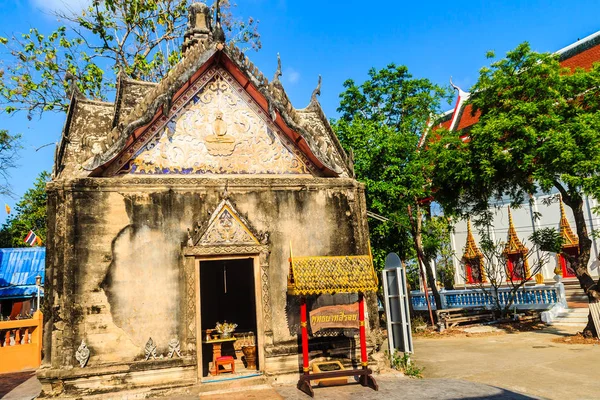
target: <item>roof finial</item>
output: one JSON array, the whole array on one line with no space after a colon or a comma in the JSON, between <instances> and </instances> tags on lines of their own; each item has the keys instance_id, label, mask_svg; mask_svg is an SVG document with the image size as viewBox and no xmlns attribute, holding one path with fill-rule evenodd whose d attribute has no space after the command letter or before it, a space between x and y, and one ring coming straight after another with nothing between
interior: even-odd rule
<instances>
[{"instance_id":1,"label":"roof finial","mask_svg":"<svg viewBox=\"0 0 600 400\"><path fill-rule=\"evenodd\" d=\"M184 57L187 50L198 42L205 42L211 40L211 34L212 30L211 25L210 11L208 6L206 4L198 2L193 2L188 8L188 17L187 28L184 34L184 41L182 45L182 50Z\"/></svg>"},{"instance_id":2,"label":"roof finial","mask_svg":"<svg viewBox=\"0 0 600 400\"><path fill-rule=\"evenodd\" d=\"M225 43L225 34L223 29L221 25L221 19L220 0L217 0L215 7L215 25L213 33L213 40L218 43Z\"/></svg>"},{"instance_id":3,"label":"roof finial","mask_svg":"<svg viewBox=\"0 0 600 400\"><path fill-rule=\"evenodd\" d=\"M459 95L459 97L465 97L469 96L469 93L464 91L459 87L453 83L452 76L450 76L450 83L453 88L458 91Z\"/></svg>"},{"instance_id":4,"label":"roof finial","mask_svg":"<svg viewBox=\"0 0 600 400\"><path fill-rule=\"evenodd\" d=\"M278 66L273 79L273 82L279 82L279 77L283 76L282 75L282 69L281 58L279 53L277 53L277 58Z\"/></svg>"},{"instance_id":5,"label":"roof finial","mask_svg":"<svg viewBox=\"0 0 600 400\"><path fill-rule=\"evenodd\" d=\"M68 86L68 91L69 95L78 97L82 95L77 84L78 78L73 74L69 71L67 71L64 79Z\"/></svg>"},{"instance_id":6,"label":"roof finial","mask_svg":"<svg viewBox=\"0 0 600 400\"><path fill-rule=\"evenodd\" d=\"M311 97L311 102L317 102L317 96L320 96L321 94L321 89L322 77L320 74L318 79L318 83L317 87L314 90Z\"/></svg>"}]
</instances>

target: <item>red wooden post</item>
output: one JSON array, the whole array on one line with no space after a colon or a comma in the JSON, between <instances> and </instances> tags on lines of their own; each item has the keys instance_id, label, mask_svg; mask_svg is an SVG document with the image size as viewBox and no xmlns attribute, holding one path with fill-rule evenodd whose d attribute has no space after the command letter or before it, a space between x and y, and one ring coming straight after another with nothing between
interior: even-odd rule
<instances>
[{"instance_id":1,"label":"red wooden post","mask_svg":"<svg viewBox=\"0 0 600 400\"><path fill-rule=\"evenodd\" d=\"M306 300L303 295L300 300L301 302L300 306L301 316L301 327L302 341L303 363L303 371L305 375L309 374L308 338L307 321L307 315Z\"/></svg>"},{"instance_id":2,"label":"red wooden post","mask_svg":"<svg viewBox=\"0 0 600 400\"><path fill-rule=\"evenodd\" d=\"M361 293L359 293L359 319L360 339L361 359L361 363L363 367L367 367L368 363L366 343L366 332L365 321L364 314L365 316L364 307L364 295Z\"/></svg>"}]
</instances>

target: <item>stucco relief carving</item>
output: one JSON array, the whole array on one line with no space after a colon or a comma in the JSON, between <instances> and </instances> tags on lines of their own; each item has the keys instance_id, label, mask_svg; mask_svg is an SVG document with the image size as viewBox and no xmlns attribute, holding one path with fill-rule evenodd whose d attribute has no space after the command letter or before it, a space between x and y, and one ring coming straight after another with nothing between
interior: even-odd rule
<instances>
[{"instance_id":1,"label":"stucco relief carving","mask_svg":"<svg viewBox=\"0 0 600 400\"><path fill-rule=\"evenodd\" d=\"M319 157L323 161L335 171L344 177L348 176L345 170L346 163L335 149L336 147L330 135L326 130L324 123L317 112L299 112L302 116L302 125L306 131L305 139L309 144L311 148Z\"/></svg>"},{"instance_id":2,"label":"stucco relief carving","mask_svg":"<svg viewBox=\"0 0 600 400\"><path fill-rule=\"evenodd\" d=\"M129 163L129 172L136 174L192 174L215 173L255 174L309 174L309 170L301 159L283 144L282 140L250 106L233 87L231 83L218 73L206 85L206 86L190 99L190 102L170 118L163 131L148 142Z\"/></svg>"},{"instance_id":3,"label":"stucco relief carving","mask_svg":"<svg viewBox=\"0 0 600 400\"><path fill-rule=\"evenodd\" d=\"M244 227L239 220L232 213L228 208L223 208L220 213L207 230L200 240L200 244L213 244L220 243L224 244L241 243L256 243L256 239Z\"/></svg>"},{"instance_id":4,"label":"stucco relief carving","mask_svg":"<svg viewBox=\"0 0 600 400\"><path fill-rule=\"evenodd\" d=\"M100 134L89 131L80 138L73 138L70 140L69 147L75 158L78 163L82 163L91 158L101 154L106 151L107 147L106 135Z\"/></svg>"}]
</instances>

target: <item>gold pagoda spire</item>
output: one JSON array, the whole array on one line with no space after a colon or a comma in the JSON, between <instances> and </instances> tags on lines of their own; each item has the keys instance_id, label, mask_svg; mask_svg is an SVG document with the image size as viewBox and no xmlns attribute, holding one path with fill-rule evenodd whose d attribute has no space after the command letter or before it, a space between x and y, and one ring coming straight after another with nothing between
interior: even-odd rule
<instances>
[{"instance_id":1,"label":"gold pagoda spire","mask_svg":"<svg viewBox=\"0 0 600 400\"><path fill-rule=\"evenodd\" d=\"M483 254L478 247L473 236L472 232L470 218L467 221L467 240L463 255L462 260L465 265L466 283L479 283L486 282L486 277L484 267L484 259Z\"/></svg>"},{"instance_id":2,"label":"gold pagoda spire","mask_svg":"<svg viewBox=\"0 0 600 400\"><path fill-rule=\"evenodd\" d=\"M561 197L560 202L560 210L561 214L560 225L560 232L563 239L563 247L572 247L579 246L578 236L573 233L564 208L564 204Z\"/></svg>"},{"instance_id":3,"label":"gold pagoda spire","mask_svg":"<svg viewBox=\"0 0 600 400\"><path fill-rule=\"evenodd\" d=\"M518 236L514 224L511 210L509 205L508 209L509 223L508 236L504 251L505 254L520 254L518 253L524 254L528 252L528 249L523 245Z\"/></svg>"},{"instance_id":4,"label":"gold pagoda spire","mask_svg":"<svg viewBox=\"0 0 600 400\"><path fill-rule=\"evenodd\" d=\"M474 239L472 232L470 219L468 219L467 224L467 240L464 251L463 256L464 259L468 259L483 258L483 254L479 249Z\"/></svg>"}]
</instances>

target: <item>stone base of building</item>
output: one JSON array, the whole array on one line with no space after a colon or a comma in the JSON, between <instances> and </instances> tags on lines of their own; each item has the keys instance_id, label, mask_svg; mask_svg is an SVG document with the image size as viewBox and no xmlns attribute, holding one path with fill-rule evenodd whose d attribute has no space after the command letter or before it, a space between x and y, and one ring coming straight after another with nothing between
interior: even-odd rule
<instances>
[{"instance_id":1,"label":"stone base of building","mask_svg":"<svg viewBox=\"0 0 600 400\"><path fill-rule=\"evenodd\" d=\"M146 398L151 391L153 395L158 395L164 392L193 386L202 382L198 377L198 370L196 357L184 357L173 359L163 359L147 361L137 361L130 363L118 363L89 366L84 368L56 369L43 367L38 370L37 376L42 385L41 398L55 397L68 398L80 398L84 396L90 400L95 398L108 399L121 399L126 393L128 398ZM265 359L265 363L260 372L267 377L297 377L301 370L302 360L295 342L269 348L269 354ZM343 345L335 348L330 355L337 359L343 357L346 368L353 368L348 357L354 349ZM311 361L320 360L324 358L323 352L318 350L310 353ZM373 347L368 346L369 353L373 352Z\"/></svg>"},{"instance_id":2,"label":"stone base of building","mask_svg":"<svg viewBox=\"0 0 600 400\"><path fill-rule=\"evenodd\" d=\"M104 397L112 393L128 390L144 389L149 390L156 390L194 385L197 381L197 373L196 360L192 358L149 361L139 361L131 363L108 364L83 368L60 369L40 368L36 374L42 385L42 392L40 397L51 397L60 396L64 398L100 395ZM121 398L120 394L115 398Z\"/></svg>"}]
</instances>

